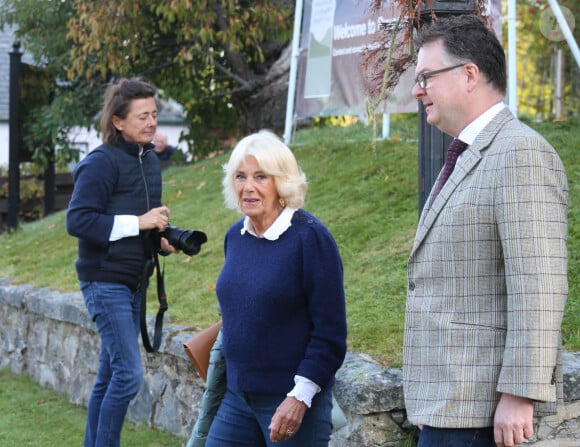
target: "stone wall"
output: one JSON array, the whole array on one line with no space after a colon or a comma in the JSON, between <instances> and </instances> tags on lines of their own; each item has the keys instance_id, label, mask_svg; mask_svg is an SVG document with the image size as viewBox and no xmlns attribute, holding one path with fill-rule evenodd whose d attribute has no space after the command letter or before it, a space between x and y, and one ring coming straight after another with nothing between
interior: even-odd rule
<instances>
[{"instance_id":1,"label":"stone wall","mask_svg":"<svg viewBox=\"0 0 580 447\"><path fill-rule=\"evenodd\" d=\"M27 375L43 386L68 395L71 403L86 406L96 372L98 360L98 335L87 313L80 293L62 294L45 289L11 285L9 279L0 279L0 368L8 367L16 374ZM406 420L401 383L401 370L384 367L362 353L349 353L337 376L335 396L347 417L348 424L333 434L331 447L382 447L403 445L413 434L413 429ZM129 408L128 419L171 432L184 438L184 445L197 416L204 386L184 353L182 345L193 333L191 328L174 326L166 320L160 353L142 353L145 372L143 387ZM566 405L556 417L539 421L536 427L536 446L580 446L580 353L565 353L564 362Z\"/></svg>"},{"instance_id":2,"label":"stone wall","mask_svg":"<svg viewBox=\"0 0 580 447\"><path fill-rule=\"evenodd\" d=\"M0 368L9 367L15 374L28 375L42 386L67 394L71 403L86 407L97 371L99 348L99 338L93 323L87 313L81 293L61 294L28 286L11 286L4 279L0 284ZM190 329L182 327L173 327L165 322L168 329L164 329L162 345L159 353L148 353L142 350L145 378L142 388L130 406L128 418L134 421L146 423L151 426L166 430L184 438L188 436L198 413L197 409L201 401L204 385L184 353L182 343L193 335Z\"/></svg>"}]
</instances>

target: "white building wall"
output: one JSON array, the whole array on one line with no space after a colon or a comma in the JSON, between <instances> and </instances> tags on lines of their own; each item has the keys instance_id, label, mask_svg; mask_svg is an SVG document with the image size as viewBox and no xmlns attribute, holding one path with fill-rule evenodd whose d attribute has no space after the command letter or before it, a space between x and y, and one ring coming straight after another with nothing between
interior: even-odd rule
<instances>
[{"instance_id":1,"label":"white building wall","mask_svg":"<svg viewBox=\"0 0 580 447\"><path fill-rule=\"evenodd\" d=\"M78 146L79 152L79 160L83 158L93 149L102 143L99 133L95 129L88 130L84 128L77 127L72 129L69 136L70 140ZM187 145L178 141L182 131L185 132L186 128L182 126L168 125L159 124L158 130L166 134L169 144L178 147L183 153L187 153ZM0 123L0 167L7 170L9 162L9 126L4 123ZM70 169L75 166L69 166Z\"/></svg>"},{"instance_id":2,"label":"white building wall","mask_svg":"<svg viewBox=\"0 0 580 447\"><path fill-rule=\"evenodd\" d=\"M8 169L9 157L9 129L8 124L0 123L0 167L4 169Z\"/></svg>"}]
</instances>

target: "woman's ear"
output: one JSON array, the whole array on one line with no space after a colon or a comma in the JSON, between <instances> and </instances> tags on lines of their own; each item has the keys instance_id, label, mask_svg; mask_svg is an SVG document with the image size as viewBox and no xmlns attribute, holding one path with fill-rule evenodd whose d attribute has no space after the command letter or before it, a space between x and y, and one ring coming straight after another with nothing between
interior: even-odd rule
<instances>
[{"instance_id":1,"label":"woman's ear","mask_svg":"<svg viewBox=\"0 0 580 447\"><path fill-rule=\"evenodd\" d=\"M113 114L112 121L112 122L114 126L117 130L122 131L122 121L118 116L114 115Z\"/></svg>"}]
</instances>

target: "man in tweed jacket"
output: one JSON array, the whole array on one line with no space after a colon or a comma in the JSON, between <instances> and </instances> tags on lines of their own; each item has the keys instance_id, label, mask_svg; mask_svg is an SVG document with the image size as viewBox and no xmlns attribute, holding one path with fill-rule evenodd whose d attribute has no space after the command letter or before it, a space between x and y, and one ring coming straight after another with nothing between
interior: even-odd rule
<instances>
[{"instance_id":1,"label":"man in tweed jacket","mask_svg":"<svg viewBox=\"0 0 580 447\"><path fill-rule=\"evenodd\" d=\"M432 192L422 212L408 266L408 291L404 340L403 377L406 406L409 420L420 428L419 447L476 446L514 446L533 436L533 417L540 415L538 403L555 403L561 395L561 371L560 367L561 325L567 294L567 211L568 189L564 168L554 148L538 134L515 118L502 102L506 91L505 54L495 35L476 16L460 16L440 19L421 29L416 41L418 52L414 96L424 104L429 123L468 144L448 180L435 198Z\"/></svg>"}]
</instances>

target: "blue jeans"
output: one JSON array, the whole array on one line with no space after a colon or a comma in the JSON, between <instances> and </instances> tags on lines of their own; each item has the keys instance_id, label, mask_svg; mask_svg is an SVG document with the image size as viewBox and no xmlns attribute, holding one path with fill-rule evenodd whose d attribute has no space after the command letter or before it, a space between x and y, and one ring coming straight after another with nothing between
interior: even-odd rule
<instances>
[{"instance_id":1,"label":"blue jeans","mask_svg":"<svg viewBox=\"0 0 580 447\"><path fill-rule=\"evenodd\" d=\"M332 390L328 389L320 392L313 399L311 408L307 410L299 430L291 439L274 443L270 439L270 431L268 427L277 408L286 397L284 393L244 393L232 391L228 388L210 428L205 447L327 447L329 442L332 429Z\"/></svg>"},{"instance_id":2,"label":"blue jeans","mask_svg":"<svg viewBox=\"0 0 580 447\"><path fill-rule=\"evenodd\" d=\"M143 371L138 339L140 328L140 317L141 295L122 284L99 282L89 282L81 281L80 286L89 314L95 323L100 336L101 344L97 376L89 402L84 447L120 447L120 438L125 416L131 400L136 396L142 383Z\"/></svg>"},{"instance_id":3,"label":"blue jeans","mask_svg":"<svg viewBox=\"0 0 580 447\"><path fill-rule=\"evenodd\" d=\"M458 429L436 428L428 426L424 426L420 432L419 441L417 447L497 447L494 438L493 427L466 429Z\"/></svg>"}]
</instances>

